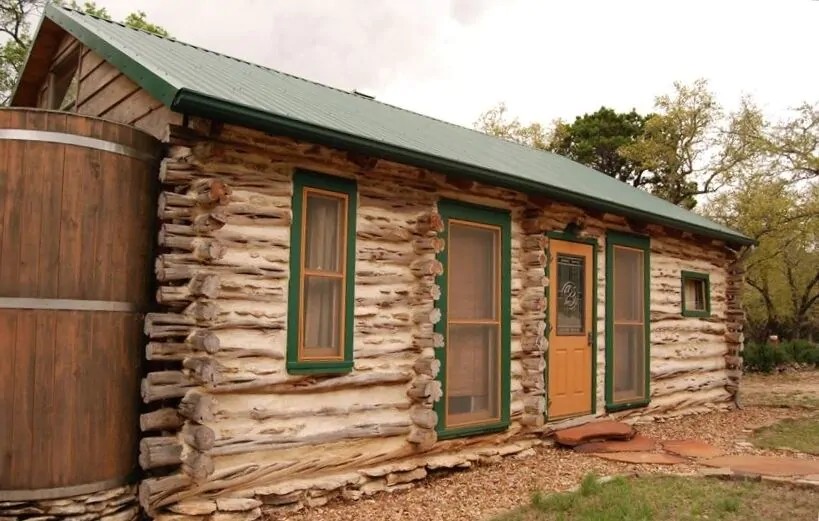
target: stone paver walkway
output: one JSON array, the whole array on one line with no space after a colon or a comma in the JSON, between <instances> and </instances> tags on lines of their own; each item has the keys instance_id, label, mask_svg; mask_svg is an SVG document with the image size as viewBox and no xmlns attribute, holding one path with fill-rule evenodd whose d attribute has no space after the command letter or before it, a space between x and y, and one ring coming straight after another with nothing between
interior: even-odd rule
<instances>
[{"instance_id":1,"label":"stone paver walkway","mask_svg":"<svg viewBox=\"0 0 819 521\"><path fill-rule=\"evenodd\" d=\"M555 440L560 445L571 448L575 451L608 460L637 464L653 464L670 465L688 463L718 468L722 471L706 472L713 475L738 476L783 477L796 478L819 485L819 461L780 456L742 455L724 455L723 451L701 440L691 439L658 441L637 433L632 426L621 422L601 421L555 432Z\"/></svg>"}]
</instances>

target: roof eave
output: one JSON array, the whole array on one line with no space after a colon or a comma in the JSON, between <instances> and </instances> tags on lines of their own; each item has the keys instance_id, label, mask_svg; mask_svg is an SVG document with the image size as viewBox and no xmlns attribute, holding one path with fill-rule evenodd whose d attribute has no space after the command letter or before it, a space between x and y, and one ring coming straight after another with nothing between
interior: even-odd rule
<instances>
[{"instance_id":1,"label":"roof eave","mask_svg":"<svg viewBox=\"0 0 819 521\"><path fill-rule=\"evenodd\" d=\"M465 177L527 193L538 193L563 201L678 229L721 240L733 245L743 246L755 244L754 240L739 234L733 234L663 217L634 208L545 185L534 181L456 161L421 153L413 150L318 126L209 96L183 88L179 90L170 107L175 111L289 136L367 154L448 174Z\"/></svg>"}]
</instances>

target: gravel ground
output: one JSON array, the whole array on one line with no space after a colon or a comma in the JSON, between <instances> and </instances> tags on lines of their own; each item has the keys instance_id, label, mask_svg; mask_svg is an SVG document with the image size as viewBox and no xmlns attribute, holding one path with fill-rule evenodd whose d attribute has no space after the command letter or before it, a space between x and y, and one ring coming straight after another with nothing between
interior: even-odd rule
<instances>
[{"instance_id":1,"label":"gravel ground","mask_svg":"<svg viewBox=\"0 0 819 521\"><path fill-rule=\"evenodd\" d=\"M562 449L543 446L535 448L535 455L525 459L506 458L499 463L457 472L433 473L414 487L404 491L380 494L356 501L336 500L324 507L315 508L277 518L292 521L319 520L336 521L387 520L446 521L459 520L483 520L527 502L535 490L554 491L566 490L576 486L586 473L594 472L600 475L659 472L696 473L698 468L694 464L666 465L635 465L608 461ZM808 410L751 406L739 411L709 413L638 426L638 431L657 439L700 439L721 448L731 454L788 454L775 451L756 449L744 441L755 428L786 418L802 417L816 412ZM809 380L819 382L819 371ZM799 455L806 458L819 459L815 456ZM800 388L806 381L800 380Z\"/></svg>"}]
</instances>

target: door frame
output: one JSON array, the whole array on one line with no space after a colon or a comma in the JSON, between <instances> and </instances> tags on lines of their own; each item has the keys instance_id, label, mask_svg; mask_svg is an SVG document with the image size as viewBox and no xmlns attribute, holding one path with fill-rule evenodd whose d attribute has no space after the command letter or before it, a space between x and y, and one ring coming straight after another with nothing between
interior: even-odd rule
<instances>
[{"instance_id":1,"label":"door frame","mask_svg":"<svg viewBox=\"0 0 819 521\"><path fill-rule=\"evenodd\" d=\"M594 237L585 238L569 232L561 231L549 231L546 235L550 240L547 252L547 262L544 271L551 285L550 271L552 258L551 239L588 245L592 246L592 296L593 294L591 325L592 343L591 348L593 352L591 367L591 415L597 415L597 369L598 347L598 250L599 246L598 239ZM545 422L550 421L548 402L549 398L549 384L548 379L551 350L547 349L545 360L545 374L546 384L545 388L546 398L546 405ZM546 290L547 311L545 319L547 326L544 332L548 342L552 327L551 320L551 312L550 285Z\"/></svg>"}]
</instances>

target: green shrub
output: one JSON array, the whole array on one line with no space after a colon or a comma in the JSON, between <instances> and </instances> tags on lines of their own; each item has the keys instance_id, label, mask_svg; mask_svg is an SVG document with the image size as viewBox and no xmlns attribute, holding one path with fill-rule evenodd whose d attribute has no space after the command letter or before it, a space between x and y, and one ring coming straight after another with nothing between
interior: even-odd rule
<instances>
[{"instance_id":1,"label":"green shrub","mask_svg":"<svg viewBox=\"0 0 819 521\"><path fill-rule=\"evenodd\" d=\"M812 365L814 366L819 365L819 345L810 342L806 340L795 340L783 343L782 347L788 354L789 359L795 363Z\"/></svg>"},{"instance_id":2,"label":"green shrub","mask_svg":"<svg viewBox=\"0 0 819 521\"><path fill-rule=\"evenodd\" d=\"M770 373L778 367L788 362L788 353L779 346L768 344L749 343L745 347L743 353L743 358L745 370L749 372L757 372Z\"/></svg>"},{"instance_id":3,"label":"green shrub","mask_svg":"<svg viewBox=\"0 0 819 521\"><path fill-rule=\"evenodd\" d=\"M819 345L803 340L795 340L793 341L786 341L779 344L757 343L750 342L744 347L743 356L745 370L749 372L757 372L770 373L779 367L792 363L805 364L819 367Z\"/></svg>"}]
</instances>

